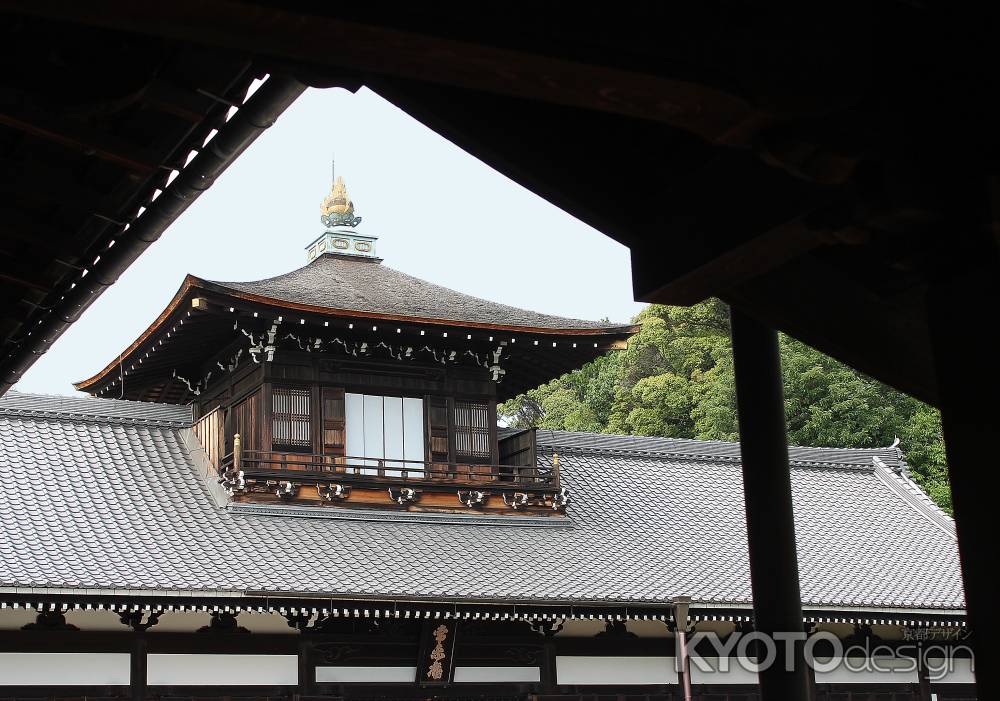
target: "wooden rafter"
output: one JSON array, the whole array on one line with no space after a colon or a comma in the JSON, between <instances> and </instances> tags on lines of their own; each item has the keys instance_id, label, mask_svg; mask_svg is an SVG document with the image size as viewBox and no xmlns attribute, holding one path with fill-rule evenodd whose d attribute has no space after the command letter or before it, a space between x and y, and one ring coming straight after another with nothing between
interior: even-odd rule
<instances>
[{"instance_id":1,"label":"wooden rafter","mask_svg":"<svg viewBox=\"0 0 1000 701\"><path fill-rule=\"evenodd\" d=\"M24 0L7 0L1 5L25 14L159 36L241 51L252 45L255 53L309 64L405 78L656 121L691 131L711 141L744 140L748 124L759 125L763 118L744 99L712 87L644 73L479 44L321 16L308 16L271 7L228 1L208 4L191 0L162 4L132 3L121 0L105 3L99 14L76 2L28 2Z\"/></svg>"},{"instance_id":2,"label":"wooden rafter","mask_svg":"<svg viewBox=\"0 0 1000 701\"><path fill-rule=\"evenodd\" d=\"M50 141L121 166L132 172L143 175L148 175L157 171L159 166L156 158L136 147L125 143L109 135L98 132L85 126L38 113L14 109L7 107L0 111L0 125L23 132L34 137Z\"/></svg>"}]
</instances>

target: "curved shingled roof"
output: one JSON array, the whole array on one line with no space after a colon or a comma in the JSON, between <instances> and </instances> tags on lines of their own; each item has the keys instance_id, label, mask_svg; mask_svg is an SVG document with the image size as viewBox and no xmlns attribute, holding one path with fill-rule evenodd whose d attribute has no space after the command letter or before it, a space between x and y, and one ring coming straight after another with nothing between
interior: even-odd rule
<instances>
[{"instance_id":1,"label":"curved shingled roof","mask_svg":"<svg viewBox=\"0 0 1000 701\"><path fill-rule=\"evenodd\" d=\"M559 330L576 329L602 331L631 329L630 325L565 318L522 309L464 294L420 279L383 265L378 259L336 254L323 254L305 266L285 274L262 280L246 282L207 281L209 285L228 291L324 309L370 313L385 316L442 320L455 322Z\"/></svg>"},{"instance_id":2,"label":"curved shingled roof","mask_svg":"<svg viewBox=\"0 0 1000 701\"><path fill-rule=\"evenodd\" d=\"M569 528L533 527L504 521L432 523L401 514L340 517L332 507L279 507L255 510L217 504L200 469L191 431L163 418L180 418L176 408L113 400L63 400L15 394L0 399L0 482L11 487L0 502L0 592L108 590L192 594L339 596L384 600L413 597L441 600L568 603L662 604L679 595L691 595L694 604L748 606L751 601L739 453L736 444L539 431L537 437L543 461L558 450L563 481L572 494ZM956 542L947 517L910 489L898 451L884 450L791 449L792 479L802 596L805 607L892 612L931 609L961 616L964 603Z\"/></svg>"}]
</instances>

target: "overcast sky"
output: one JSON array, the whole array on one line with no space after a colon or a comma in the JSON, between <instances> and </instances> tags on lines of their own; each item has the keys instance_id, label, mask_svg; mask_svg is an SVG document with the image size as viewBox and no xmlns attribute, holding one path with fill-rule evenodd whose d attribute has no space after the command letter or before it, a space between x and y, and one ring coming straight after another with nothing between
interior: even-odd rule
<instances>
[{"instance_id":1,"label":"overcast sky","mask_svg":"<svg viewBox=\"0 0 1000 701\"><path fill-rule=\"evenodd\" d=\"M322 232L318 206L330 187L332 154L362 221L357 230L378 236L378 252L387 266L462 292L537 311L576 318L627 321L643 307L632 300L627 249L491 169L365 88L355 94L341 89L307 91L92 306L21 379L17 391L72 395L71 383L93 375L126 348L161 312L188 273L215 280L254 280L287 272L306 263L304 247ZM608 177L601 172L580 177Z\"/></svg>"}]
</instances>

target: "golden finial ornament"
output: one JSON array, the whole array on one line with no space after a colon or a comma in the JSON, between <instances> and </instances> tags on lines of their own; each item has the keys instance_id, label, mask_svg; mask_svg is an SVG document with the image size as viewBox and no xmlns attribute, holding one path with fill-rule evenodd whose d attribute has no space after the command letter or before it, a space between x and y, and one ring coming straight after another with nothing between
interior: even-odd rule
<instances>
[{"instance_id":1,"label":"golden finial ornament","mask_svg":"<svg viewBox=\"0 0 1000 701\"><path fill-rule=\"evenodd\" d=\"M342 176L337 176L330 193L321 203L321 222L328 227L337 226L355 227L360 223L361 218L354 215L354 206L348 194Z\"/></svg>"}]
</instances>

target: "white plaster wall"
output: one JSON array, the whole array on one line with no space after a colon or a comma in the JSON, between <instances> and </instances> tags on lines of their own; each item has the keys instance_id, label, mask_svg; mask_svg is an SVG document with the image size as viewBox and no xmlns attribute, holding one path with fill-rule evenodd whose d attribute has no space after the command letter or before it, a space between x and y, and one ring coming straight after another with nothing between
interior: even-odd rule
<instances>
[{"instance_id":1,"label":"white plaster wall","mask_svg":"<svg viewBox=\"0 0 1000 701\"><path fill-rule=\"evenodd\" d=\"M662 621L648 620L636 620L626 622L626 627L629 632L644 638L664 638L671 637L666 622Z\"/></svg>"},{"instance_id":2,"label":"white plaster wall","mask_svg":"<svg viewBox=\"0 0 1000 701\"><path fill-rule=\"evenodd\" d=\"M673 657L584 656L557 656L556 660L557 684L633 684L673 684L678 681Z\"/></svg>"},{"instance_id":3,"label":"white plaster wall","mask_svg":"<svg viewBox=\"0 0 1000 701\"><path fill-rule=\"evenodd\" d=\"M726 658L690 657L689 661L692 684L741 684L754 685L758 683L755 663L748 658Z\"/></svg>"},{"instance_id":4,"label":"white plaster wall","mask_svg":"<svg viewBox=\"0 0 1000 701\"><path fill-rule=\"evenodd\" d=\"M560 637L591 637L605 630L605 622L586 619L580 619L578 620L566 620L562 627L556 635Z\"/></svg>"},{"instance_id":5,"label":"white plaster wall","mask_svg":"<svg viewBox=\"0 0 1000 701\"><path fill-rule=\"evenodd\" d=\"M969 658L953 658L949 660L932 658L928 665L931 676L931 684L975 684L975 677L973 660Z\"/></svg>"},{"instance_id":6,"label":"white plaster wall","mask_svg":"<svg viewBox=\"0 0 1000 701\"><path fill-rule=\"evenodd\" d=\"M0 657L0 684L10 686L91 685L100 686L130 684L130 655L126 653L19 653L1 652Z\"/></svg>"},{"instance_id":7,"label":"white plaster wall","mask_svg":"<svg viewBox=\"0 0 1000 701\"><path fill-rule=\"evenodd\" d=\"M918 674L912 660L897 658L880 658L870 661L860 658L847 658L839 660L836 664L829 658L817 658L817 668L815 672L816 683L855 684L877 684L918 683ZM834 665L833 669L822 669Z\"/></svg>"},{"instance_id":8,"label":"white plaster wall","mask_svg":"<svg viewBox=\"0 0 1000 701\"><path fill-rule=\"evenodd\" d=\"M17 630L27 624L34 622L37 616L37 611L21 609L5 608L0 610L0 630Z\"/></svg>"},{"instance_id":9,"label":"white plaster wall","mask_svg":"<svg viewBox=\"0 0 1000 701\"><path fill-rule=\"evenodd\" d=\"M501 667L491 667L457 666L454 672L454 682L538 682L540 678L540 669L536 667L521 666Z\"/></svg>"},{"instance_id":10,"label":"white plaster wall","mask_svg":"<svg viewBox=\"0 0 1000 701\"><path fill-rule=\"evenodd\" d=\"M380 667L346 666L338 667L316 666L315 671L317 682L355 682L414 683L416 678L416 667Z\"/></svg>"},{"instance_id":11,"label":"white plaster wall","mask_svg":"<svg viewBox=\"0 0 1000 701\"><path fill-rule=\"evenodd\" d=\"M298 681L298 658L293 655L187 654L149 654L147 660L147 684L151 685L296 685Z\"/></svg>"}]
</instances>

